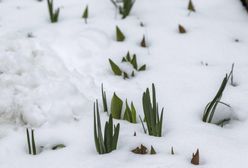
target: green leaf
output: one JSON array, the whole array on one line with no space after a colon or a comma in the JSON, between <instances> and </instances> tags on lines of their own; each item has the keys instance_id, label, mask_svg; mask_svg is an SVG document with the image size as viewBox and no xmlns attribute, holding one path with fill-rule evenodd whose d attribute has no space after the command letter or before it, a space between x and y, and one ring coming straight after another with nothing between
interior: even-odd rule
<instances>
[{"instance_id":1,"label":"green leaf","mask_svg":"<svg viewBox=\"0 0 248 168\"><path fill-rule=\"evenodd\" d=\"M135 72L133 70L131 76L134 77L135 76Z\"/></svg>"},{"instance_id":2,"label":"green leaf","mask_svg":"<svg viewBox=\"0 0 248 168\"><path fill-rule=\"evenodd\" d=\"M101 86L102 97L103 105L104 112L107 112L108 111L107 102L106 93L103 89L103 83Z\"/></svg>"},{"instance_id":3,"label":"green leaf","mask_svg":"<svg viewBox=\"0 0 248 168\"><path fill-rule=\"evenodd\" d=\"M131 63L133 67L133 68L137 70L138 68L137 61L136 54L134 54L132 60L131 59Z\"/></svg>"},{"instance_id":4,"label":"green leaf","mask_svg":"<svg viewBox=\"0 0 248 168\"><path fill-rule=\"evenodd\" d=\"M145 71L146 69L146 64L142 65L138 70L139 71Z\"/></svg>"},{"instance_id":5,"label":"green leaf","mask_svg":"<svg viewBox=\"0 0 248 168\"><path fill-rule=\"evenodd\" d=\"M120 42L125 40L125 36L124 35L118 26L116 26L116 40Z\"/></svg>"},{"instance_id":6,"label":"green leaf","mask_svg":"<svg viewBox=\"0 0 248 168\"><path fill-rule=\"evenodd\" d=\"M126 60L129 62L131 62L130 52L128 51L126 56Z\"/></svg>"},{"instance_id":7,"label":"green leaf","mask_svg":"<svg viewBox=\"0 0 248 168\"><path fill-rule=\"evenodd\" d=\"M28 147L29 154L33 154L31 152L31 150L30 137L28 128L26 128L26 133L27 137Z\"/></svg>"},{"instance_id":8,"label":"green leaf","mask_svg":"<svg viewBox=\"0 0 248 168\"><path fill-rule=\"evenodd\" d=\"M134 106L133 102L131 102L131 109L132 119L132 123L137 123L136 118L136 110Z\"/></svg>"},{"instance_id":9,"label":"green leaf","mask_svg":"<svg viewBox=\"0 0 248 168\"><path fill-rule=\"evenodd\" d=\"M121 114L123 102L114 92L111 103L111 113L113 117L113 118L117 119L121 119Z\"/></svg>"},{"instance_id":10,"label":"green leaf","mask_svg":"<svg viewBox=\"0 0 248 168\"><path fill-rule=\"evenodd\" d=\"M82 17L83 18L85 19L85 23L87 23L88 15L88 4L84 10Z\"/></svg>"},{"instance_id":11,"label":"green leaf","mask_svg":"<svg viewBox=\"0 0 248 168\"><path fill-rule=\"evenodd\" d=\"M34 155L38 154L36 152L36 148L34 135L34 131L32 128L31 132L32 142L32 149L33 155Z\"/></svg>"},{"instance_id":12,"label":"green leaf","mask_svg":"<svg viewBox=\"0 0 248 168\"><path fill-rule=\"evenodd\" d=\"M194 12L196 11L192 1L190 0L189 0L188 9L189 11Z\"/></svg>"},{"instance_id":13,"label":"green leaf","mask_svg":"<svg viewBox=\"0 0 248 168\"><path fill-rule=\"evenodd\" d=\"M109 62L111 66L112 70L113 71L115 75L120 76L122 75L122 72L118 65L114 63L110 58L109 61Z\"/></svg>"},{"instance_id":14,"label":"green leaf","mask_svg":"<svg viewBox=\"0 0 248 168\"><path fill-rule=\"evenodd\" d=\"M141 41L140 46L146 48L147 46L145 36L143 34L143 37Z\"/></svg>"},{"instance_id":15,"label":"green leaf","mask_svg":"<svg viewBox=\"0 0 248 168\"><path fill-rule=\"evenodd\" d=\"M156 152L154 148L153 147L152 145L151 147L150 154L152 155L156 154Z\"/></svg>"},{"instance_id":16,"label":"green leaf","mask_svg":"<svg viewBox=\"0 0 248 168\"><path fill-rule=\"evenodd\" d=\"M129 77L127 73L125 72L123 72L123 79L129 79Z\"/></svg>"}]
</instances>

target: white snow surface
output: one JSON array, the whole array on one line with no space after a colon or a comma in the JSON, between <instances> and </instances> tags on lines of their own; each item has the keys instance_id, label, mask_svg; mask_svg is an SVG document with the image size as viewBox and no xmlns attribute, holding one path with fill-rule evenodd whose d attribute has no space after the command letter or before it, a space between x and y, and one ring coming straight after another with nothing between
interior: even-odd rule
<instances>
[{"instance_id":1,"label":"white snow surface","mask_svg":"<svg viewBox=\"0 0 248 168\"><path fill-rule=\"evenodd\" d=\"M0 168L137 168L175 168L190 167L213 168L248 168L248 110L247 106L248 98L248 30L248 15L239 0L193 0L196 9L196 13L189 13L187 9L188 0L136 0L130 15L125 19L121 19L110 0L54 0L55 7L60 7L59 23L50 24L46 0L40 2L35 0L0 0ZM141 123L133 124L123 120L115 120L121 127L117 150L105 155L98 155L95 149L93 134L93 103L95 99L99 99L101 110L102 126L109 116L102 111L101 94L101 84L103 82L109 105L114 92L124 100L133 101L138 114L143 116L142 101L142 93L155 82L157 93L157 97L160 108L165 107L163 130L163 137L154 137L144 134ZM231 109L223 105L218 106L216 119L227 115L233 119L222 128L216 125L203 123L201 119L205 106L215 95L226 73L230 72L232 63L235 63L234 74L235 87L228 84L222 98L223 102L231 105ZM109 65L108 58L112 59L126 71L130 73L132 69L129 65L121 63L122 58L127 52L136 53L139 65L147 64L147 71L137 73L134 78L124 80L120 77L114 76ZM37 146L44 146L43 150L36 156L28 155L25 128L34 128ZM130 151L141 144L155 147L158 155L135 155ZM127 37L124 42L115 42L115 28L117 24ZM191 155L198 147L200 151L200 166L195 166L190 163ZM84 7L89 4L89 16L87 25L81 17ZM138 45L145 34L149 48L142 48ZM50 150L51 145L62 143L67 146L59 150ZM182 25L188 30L186 34L178 34L178 24ZM170 150L173 145L176 155L170 155ZM132 136L135 131L138 136ZM145 26L141 27L141 21Z\"/></svg>"}]
</instances>

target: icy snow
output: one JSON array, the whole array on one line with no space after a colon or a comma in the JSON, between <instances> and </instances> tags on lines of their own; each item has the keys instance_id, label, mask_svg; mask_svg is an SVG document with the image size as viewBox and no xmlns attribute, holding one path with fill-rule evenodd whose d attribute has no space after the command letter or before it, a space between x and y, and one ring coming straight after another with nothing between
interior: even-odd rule
<instances>
[{"instance_id":1,"label":"icy snow","mask_svg":"<svg viewBox=\"0 0 248 168\"><path fill-rule=\"evenodd\" d=\"M101 168L128 167L167 168L196 167L190 164L191 155L199 147L200 153L200 167L209 168L246 168L248 164L248 137L247 133L248 125L248 112L247 108L248 96L248 82L247 78L248 66L248 31L248 15L238 0L193 0L197 13L189 13L187 9L188 0L136 0L130 16L123 20L117 15L114 7L109 0L54 0L56 7L60 7L61 11L58 23L50 24L46 1L39 2L35 0L0 0L0 7L0 168L57 168ZM98 98L101 103L100 85L103 82L109 104L114 91L124 100L133 101L139 114L143 116L141 101L143 91L154 82L156 86L158 103L160 107L165 107L163 131L163 137L159 138L143 134L141 123L131 124L122 120L114 120L121 124L119 142L117 150L109 154L103 155L98 155L95 149L93 137L93 101ZM235 87L228 84L221 101L231 105L231 110L224 106L220 106L217 111L222 115L232 116L232 121L223 128L212 124L203 123L201 119L205 106L214 96L226 73L230 71L232 63L235 63L234 74ZM109 57L126 71L131 73L131 67L126 64L121 63L122 58L129 51L136 54L139 65L147 64L147 71L136 73L136 77L126 80L113 75L108 62ZM37 146L45 146L39 155L33 156L27 154L25 127L34 127ZM142 143L148 147L153 145L158 154L141 156L129 152ZM126 36L126 40L122 42L115 42L115 28L117 24ZM89 4L89 19L86 25L81 17L84 7ZM66 148L55 151L50 150L51 145L64 143ZM149 48L142 48L138 45L145 34ZM178 34L178 24L182 24L187 30L186 34ZM107 119L107 115L101 111L102 125ZM170 155L170 150L173 145L176 155ZM141 21L146 27L140 26ZM135 131L137 136L132 136Z\"/></svg>"}]
</instances>

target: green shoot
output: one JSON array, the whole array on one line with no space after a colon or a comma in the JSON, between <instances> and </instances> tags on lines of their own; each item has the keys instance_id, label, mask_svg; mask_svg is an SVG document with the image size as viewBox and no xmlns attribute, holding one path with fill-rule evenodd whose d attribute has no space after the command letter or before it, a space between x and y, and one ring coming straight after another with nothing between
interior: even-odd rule
<instances>
[{"instance_id":1,"label":"green shoot","mask_svg":"<svg viewBox=\"0 0 248 168\"><path fill-rule=\"evenodd\" d=\"M125 36L122 32L118 26L116 26L116 40L119 42L121 42L125 40Z\"/></svg>"},{"instance_id":2,"label":"green shoot","mask_svg":"<svg viewBox=\"0 0 248 168\"><path fill-rule=\"evenodd\" d=\"M101 86L101 90L102 96L103 106L104 112L108 112L107 102L106 93L103 89L103 83Z\"/></svg>"},{"instance_id":3,"label":"green shoot","mask_svg":"<svg viewBox=\"0 0 248 168\"><path fill-rule=\"evenodd\" d=\"M54 12L53 5L53 0L47 0L48 7L50 18L51 23L54 23L58 21L59 14L60 10L60 8L57 8Z\"/></svg>"},{"instance_id":4,"label":"green shoot","mask_svg":"<svg viewBox=\"0 0 248 168\"><path fill-rule=\"evenodd\" d=\"M163 107L159 117L159 113L158 104L156 101L156 95L155 86L156 85L152 84L152 98L151 100L150 93L150 92L148 88L147 87L146 92L143 93L142 103L143 101L143 108L145 119L146 124L149 135L154 136L161 137L162 135L163 116ZM141 121L143 122L142 119Z\"/></svg>"},{"instance_id":5,"label":"green shoot","mask_svg":"<svg viewBox=\"0 0 248 168\"><path fill-rule=\"evenodd\" d=\"M112 98L111 105L111 113L113 117L113 118L117 119L121 119L121 115L123 103L123 101L114 93Z\"/></svg>"},{"instance_id":6,"label":"green shoot","mask_svg":"<svg viewBox=\"0 0 248 168\"><path fill-rule=\"evenodd\" d=\"M97 99L96 102L94 104L94 135L95 145L96 149L99 154L103 154L113 152L111 151L116 150L118 141L120 126L118 122L117 126L113 125L113 121L112 114L110 114L109 119L110 120L105 123L104 133L104 137L101 128L101 122L100 117L98 104Z\"/></svg>"},{"instance_id":7,"label":"green shoot","mask_svg":"<svg viewBox=\"0 0 248 168\"><path fill-rule=\"evenodd\" d=\"M111 68L115 75L120 76L122 75L122 71L117 64L116 64L110 59L109 58L109 62L111 66Z\"/></svg>"},{"instance_id":8,"label":"green shoot","mask_svg":"<svg viewBox=\"0 0 248 168\"><path fill-rule=\"evenodd\" d=\"M86 25L87 24L88 14L88 4L84 10L82 17L85 21Z\"/></svg>"}]
</instances>

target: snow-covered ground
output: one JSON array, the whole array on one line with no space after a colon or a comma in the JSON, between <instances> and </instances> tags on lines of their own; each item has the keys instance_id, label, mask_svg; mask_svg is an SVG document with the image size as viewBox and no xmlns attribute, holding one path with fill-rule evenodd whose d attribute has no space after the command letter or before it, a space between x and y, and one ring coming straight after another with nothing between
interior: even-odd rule
<instances>
[{"instance_id":1,"label":"snow-covered ground","mask_svg":"<svg viewBox=\"0 0 248 168\"><path fill-rule=\"evenodd\" d=\"M248 164L248 80L247 76L248 70L248 15L239 0L193 0L197 12L189 14L187 8L188 0L137 0L130 15L124 21L117 15L114 7L110 0L54 0L55 6L61 8L59 22L54 24L50 24L46 0L39 2L35 0L0 0L0 168L7 168L106 168L171 168L196 167L190 163L192 153L200 148L200 167L209 168L246 168ZM157 97L160 107L165 107L163 133L161 138L149 136L143 133L141 123L131 124L123 120L115 120L121 127L117 150L105 155L100 155L96 152L93 136L93 101L98 98L101 103L101 84L103 82L109 104L114 91L124 100L133 101L139 115L143 116L142 101L142 93L155 82L157 93ZM235 87L228 85L223 95L222 101L231 105L231 109L221 105L217 112L221 113L228 113L232 118L231 122L222 128L213 124L202 123L201 119L205 106L215 95L226 73L230 72L232 63L235 63L234 74ZM124 80L120 77L114 76L109 65L108 57L119 64L121 68L130 73L132 67L120 63L127 51L137 54L138 64L147 64L147 70L136 74L134 78ZM34 127L37 146L44 146L43 152L35 156L28 155L25 128ZM129 151L141 144L148 146L153 145L158 155L135 155ZM126 40L122 42L115 42L115 28L117 24L126 36ZM89 4L89 16L87 25L81 17L84 7ZM54 151L49 149L53 144L64 143L66 148ZM138 46L144 34L150 47L144 48ZM186 34L178 34L178 24L182 25L188 30ZM102 125L109 117L101 111ZM171 155L170 150L173 145L176 155ZM145 27L140 26L141 21ZM137 136L132 136L135 131Z\"/></svg>"}]
</instances>

